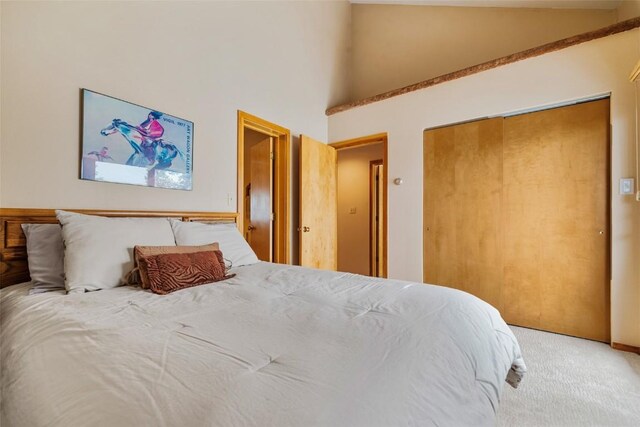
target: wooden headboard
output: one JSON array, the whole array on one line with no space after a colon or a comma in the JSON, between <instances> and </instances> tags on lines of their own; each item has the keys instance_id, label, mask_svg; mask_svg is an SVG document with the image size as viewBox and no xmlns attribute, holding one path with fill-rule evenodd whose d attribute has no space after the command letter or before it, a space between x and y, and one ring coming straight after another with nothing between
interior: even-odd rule
<instances>
[{"instance_id":1,"label":"wooden headboard","mask_svg":"<svg viewBox=\"0 0 640 427\"><path fill-rule=\"evenodd\" d=\"M0 208L0 288L19 283L30 281L26 248L26 239L20 226L24 223L58 223L54 209L42 209ZM196 212L107 210L64 209L73 212L110 217L166 217L180 219L184 221L192 221L216 223L225 222L236 222L238 214L222 212Z\"/></svg>"}]
</instances>

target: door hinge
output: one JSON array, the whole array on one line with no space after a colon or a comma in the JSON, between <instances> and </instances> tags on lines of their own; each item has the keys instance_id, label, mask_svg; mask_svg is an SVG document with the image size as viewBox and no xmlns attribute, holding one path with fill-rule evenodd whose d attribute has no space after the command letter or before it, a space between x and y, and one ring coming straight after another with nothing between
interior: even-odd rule
<instances>
[{"instance_id":1,"label":"door hinge","mask_svg":"<svg viewBox=\"0 0 640 427\"><path fill-rule=\"evenodd\" d=\"M272 150L270 153L270 160L274 160L275 156L274 152Z\"/></svg>"},{"instance_id":2,"label":"door hinge","mask_svg":"<svg viewBox=\"0 0 640 427\"><path fill-rule=\"evenodd\" d=\"M271 213L271 221L275 221L275 213Z\"/></svg>"}]
</instances>

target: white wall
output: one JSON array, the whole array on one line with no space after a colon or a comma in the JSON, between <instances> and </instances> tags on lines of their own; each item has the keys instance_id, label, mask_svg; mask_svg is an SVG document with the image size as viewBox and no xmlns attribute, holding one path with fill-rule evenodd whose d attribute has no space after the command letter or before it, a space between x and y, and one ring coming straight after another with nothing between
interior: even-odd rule
<instances>
[{"instance_id":1,"label":"white wall","mask_svg":"<svg viewBox=\"0 0 640 427\"><path fill-rule=\"evenodd\" d=\"M401 87L564 38L614 24L616 20L616 10L534 9L522 8L413 6L407 5L355 4L352 8L352 99L359 99Z\"/></svg>"},{"instance_id":2,"label":"white wall","mask_svg":"<svg viewBox=\"0 0 640 427\"><path fill-rule=\"evenodd\" d=\"M638 59L640 48L637 29L519 62L330 116L329 123L330 142L388 131L388 161L389 181L402 176L404 184L400 186L389 185L389 277L422 281L422 141L424 129L468 120L507 113L611 92L612 140L612 300L612 341L640 346L640 204L631 197L617 195L619 178L634 176L634 86L626 79Z\"/></svg>"},{"instance_id":3,"label":"white wall","mask_svg":"<svg viewBox=\"0 0 640 427\"><path fill-rule=\"evenodd\" d=\"M640 16L640 0L622 0L617 10L617 20L621 21L629 19Z\"/></svg>"},{"instance_id":4,"label":"white wall","mask_svg":"<svg viewBox=\"0 0 640 427\"><path fill-rule=\"evenodd\" d=\"M383 144L379 143L353 148L337 150L337 175L338 184L337 193L338 263L338 270L352 273L370 275L370 162L374 160L383 159ZM351 208L355 208L355 213L350 213Z\"/></svg>"},{"instance_id":5,"label":"white wall","mask_svg":"<svg viewBox=\"0 0 640 427\"><path fill-rule=\"evenodd\" d=\"M304 133L320 140L327 139L326 107L346 100L350 7L344 2L2 2L1 31L1 63L0 205L4 207L236 211L236 111L240 109L291 129L293 134ZM177 191L79 180L80 122L80 88L87 88L191 120L195 123L193 191ZM227 194L234 198L228 203Z\"/></svg>"}]
</instances>

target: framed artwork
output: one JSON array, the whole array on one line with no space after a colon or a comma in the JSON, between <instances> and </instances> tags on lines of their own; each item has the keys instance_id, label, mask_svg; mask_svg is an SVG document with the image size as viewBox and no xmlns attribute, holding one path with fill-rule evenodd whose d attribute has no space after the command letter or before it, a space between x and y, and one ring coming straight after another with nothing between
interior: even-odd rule
<instances>
[{"instance_id":1,"label":"framed artwork","mask_svg":"<svg viewBox=\"0 0 640 427\"><path fill-rule=\"evenodd\" d=\"M192 190L193 122L85 89L81 92L83 102L81 179L185 190Z\"/></svg>"}]
</instances>

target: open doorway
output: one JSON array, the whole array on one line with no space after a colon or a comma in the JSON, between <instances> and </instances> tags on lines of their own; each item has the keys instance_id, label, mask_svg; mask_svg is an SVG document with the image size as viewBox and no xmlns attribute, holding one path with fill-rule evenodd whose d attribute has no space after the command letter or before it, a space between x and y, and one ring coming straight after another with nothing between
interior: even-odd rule
<instances>
[{"instance_id":1,"label":"open doorway","mask_svg":"<svg viewBox=\"0 0 640 427\"><path fill-rule=\"evenodd\" d=\"M377 277L386 277L387 225L387 175L386 171L387 141L386 133L332 144L337 151L337 234L338 270Z\"/></svg>"},{"instance_id":2,"label":"open doorway","mask_svg":"<svg viewBox=\"0 0 640 427\"><path fill-rule=\"evenodd\" d=\"M260 260L272 262L290 263L289 236L289 196L290 192L289 159L290 131L280 126L238 110L238 192L237 201L239 217L238 227Z\"/></svg>"}]
</instances>

